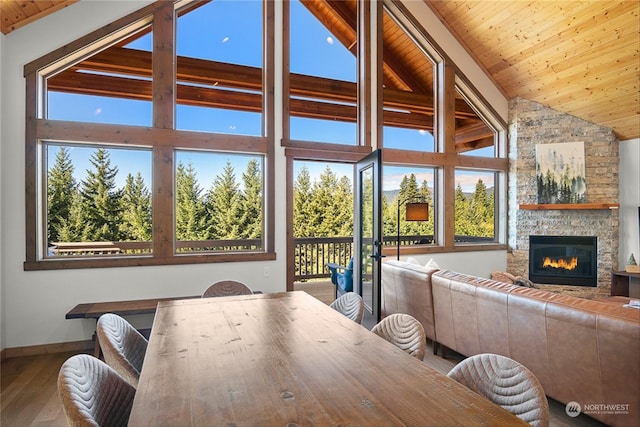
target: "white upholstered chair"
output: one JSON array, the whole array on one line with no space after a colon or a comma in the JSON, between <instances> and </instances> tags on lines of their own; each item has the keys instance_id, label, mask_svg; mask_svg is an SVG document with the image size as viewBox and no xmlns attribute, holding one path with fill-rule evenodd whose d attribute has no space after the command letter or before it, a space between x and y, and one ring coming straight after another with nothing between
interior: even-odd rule
<instances>
[{"instance_id":1,"label":"white upholstered chair","mask_svg":"<svg viewBox=\"0 0 640 427\"><path fill-rule=\"evenodd\" d=\"M546 427L549 423L549 409L547 399L541 385L533 373L520 363L507 357L495 354L484 353L468 357L451 369L448 376L463 384L473 391L484 396L535 427Z\"/></svg>"},{"instance_id":2,"label":"white upholstered chair","mask_svg":"<svg viewBox=\"0 0 640 427\"><path fill-rule=\"evenodd\" d=\"M68 425L76 427L103 426L127 426L135 394L135 388L104 362L92 356L85 354L80 354L71 357L63 364L59 372L57 386L59 394Z\"/></svg>"},{"instance_id":3,"label":"white upholstered chair","mask_svg":"<svg viewBox=\"0 0 640 427\"><path fill-rule=\"evenodd\" d=\"M237 281L231 280L226 280L224 281L220 281L213 284L206 289L202 296L203 298L216 297L220 297L236 295L250 295L254 293L249 287L242 283Z\"/></svg>"},{"instance_id":4,"label":"white upholstered chair","mask_svg":"<svg viewBox=\"0 0 640 427\"><path fill-rule=\"evenodd\" d=\"M411 315L400 313L395 313L386 317L373 327L371 331L385 339L411 355L421 360L423 359L426 349L426 337L424 329L421 323Z\"/></svg>"},{"instance_id":5,"label":"white upholstered chair","mask_svg":"<svg viewBox=\"0 0 640 427\"><path fill-rule=\"evenodd\" d=\"M133 386L137 387L140 374L148 343L147 339L143 336L128 322L123 318L115 314L109 313L105 313L98 319L96 331L102 351L104 355L105 362L116 371Z\"/></svg>"},{"instance_id":6,"label":"white upholstered chair","mask_svg":"<svg viewBox=\"0 0 640 427\"><path fill-rule=\"evenodd\" d=\"M329 306L357 323L361 323L364 312L364 302L361 296L354 292L347 292L333 301Z\"/></svg>"}]
</instances>

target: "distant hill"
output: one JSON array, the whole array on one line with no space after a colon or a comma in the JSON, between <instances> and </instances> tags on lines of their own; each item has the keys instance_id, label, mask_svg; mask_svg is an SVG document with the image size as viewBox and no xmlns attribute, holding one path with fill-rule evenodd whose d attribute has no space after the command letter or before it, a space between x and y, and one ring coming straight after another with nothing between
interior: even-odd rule
<instances>
[{"instance_id":1,"label":"distant hill","mask_svg":"<svg viewBox=\"0 0 640 427\"><path fill-rule=\"evenodd\" d=\"M393 190L389 190L383 191L383 195L386 197L387 201L391 201L394 200L399 192L399 189L395 189ZM487 190L487 195L491 195L494 191L494 187L488 187ZM465 192L465 197L470 198L473 194L473 192ZM433 195L433 188L430 187L429 189Z\"/></svg>"}]
</instances>

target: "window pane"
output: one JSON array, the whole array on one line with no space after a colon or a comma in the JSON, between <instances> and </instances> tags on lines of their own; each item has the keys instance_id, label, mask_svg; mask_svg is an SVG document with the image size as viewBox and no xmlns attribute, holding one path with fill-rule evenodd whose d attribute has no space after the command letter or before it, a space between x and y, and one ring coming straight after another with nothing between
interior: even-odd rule
<instances>
[{"instance_id":1,"label":"window pane","mask_svg":"<svg viewBox=\"0 0 640 427\"><path fill-rule=\"evenodd\" d=\"M495 142L495 131L488 125L484 119L470 103L467 97L462 91L460 87L456 87L456 134L455 138L456 144L456 152L459 154L486 157L496 157Z\"/></svg>"},{"instance_id":2,"label":"window pane","mask_svg":"<svg viewBox=\"0 0 640 427\"><path fill-rule=\"evenodd\" d=\"M151 85L151 55L150 48L152 36L150 28L146 28L120 42L62 71L47 79L46 118L54 120L62 120L109 124L148 126L152 124ZM127 64L133 61L147 66L131 71Z\"/></svg>"},{"instance_id":3,"label":"window pane","mask_svg":"<svg viewBox=\"0 0 640 427\"><path fill-rule=\"evenodd\" d=\"M294 184L293 193L293 206L294 278L297 282L321 278L326 281L328 271L326 265L330 262L346 267L353 254L353 186L352 182L354 165L319 161L303 161L295 160L293 167Z\"/></svg>"},{"instance_id":4,"label":"window pane","mask_svg":"<svg viewBox=\"0 0 640 427\"><path fill-rule=\"evenodd\" d=\"M179 17L177 23L177 90L176 129L182 129L259 136L263 135L262 120L262 2L249 0L227 1L217 0L200 5Z\"/></svg>"},{"instance_id":5,"label":"window pane","mask_svg":"<svg viewBox=\"0 0 640 427\"><path fill-rule=\"evenodd\" d=\"M434 214L436 210L434 204L434 182L435 172L433 168L410 166L392 166L384 165L383 170L383 213L384 221L383 230L385 245L397 245L399 235L400 245L435 244L434 229ZM406 221L406 204L411 203L424 203L428 203L428 220ZM400 226L400 232L398 235L398 219Z\"/></svg>"},{"instance_id":6,"label":"window pane","mask_svg":"<svg viewBox=\"0 0 640 427\"><path fill-rule=\"evenodd\" d=\"M495 240L494 222L495 172L490 172L458 169L455 173L456 188L455 193L455 241L464 243L491 242Z\"/></svg>"},{"instance_id":7,"label":"window pane","mask_svg":"<svg viewBox=\"0 0 640 427\"><path fill-rule=\"evenodd\" d=\"M429 152L434 152L434 138L431 132L427 130L406 129L388 126L384 126L383 131L384 148L405 149Z\"/></svg>"},{"instance_id":8,"label":"window pane","mask_svg":"<svg viewBox=\"0 0 640 427\"><path fill-rule=\"evenodd\" d=\"M356 73L355 26L356 20L355 2L308 2L302 3L295 0L290 2L290 121L290 138L294 140L337 143L348 145L357 145ZM329 16L324 24L316 18L319 14ZM339 20L347 20L349 25L331 25Z\"/></svg>"},{"instance_id":9,"label":"window pane","mask_svg":"<svg viewBox=\"0 0 640 427\"><path fill-rule=\"evenodd\" d=\"M383 38L383 81L384 85L383 96L384 120L383 143L385 148L401 149L428 152L434 152L434 118L435 82L434 77L435 63L415 41L414 41L385 8L383 16L384 27Z\"/></svg>"},{"instance_id":10,"label":"window pane","mask_svg":"<svg viewBox=\"0 0 640 427\"><path fill-rule=\"evenodd\" d=\"M247 155L179 150L175 152L176 166L175 175L176 253L205 252L252 251L264 250L263 237L263 185L264 157L260 155Z\"/></svg>"},{"instance_id":11,"label":"window pane","mask_svg":"<svg viewBox=\"0 0 640 427\"><path fill-rule=\"evenodd\" d=\"M45 142L43 147L45 153L47 178L46 199L46 222L48 249L47 256L60 257L64 256L131 255L151 253L152 214L151 197L151 151L143 149L122 149L103 146L67 145Z\"/></svg>"},{"instance_id":12,"label":"window pane","mask_svg":"<svg viewBox=\"0 0 640 427\"><path fill-rule=\"evenodd\" d=\"M352 123L328 120L296 117L291 117L290 128L291 139L295 140L321 142L338 143L349 145L355 145L357 132L356 123Z\"/></svg>"}]
</instances>

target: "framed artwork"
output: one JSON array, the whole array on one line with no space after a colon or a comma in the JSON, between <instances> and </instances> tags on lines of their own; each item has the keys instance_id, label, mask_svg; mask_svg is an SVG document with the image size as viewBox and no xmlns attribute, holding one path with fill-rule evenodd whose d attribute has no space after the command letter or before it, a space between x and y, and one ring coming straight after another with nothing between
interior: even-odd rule
<instances>
[{"instance_id":1,"label":"framed artwork","mask_svg":"<svg viewBox=\"0 0 640 427\"><path fill-rule=\"evenodd\" d=\"M586 188L584 142L537 144L536 151L537 204L562 204L585 203Z\"/></svg>"}]
</instances>

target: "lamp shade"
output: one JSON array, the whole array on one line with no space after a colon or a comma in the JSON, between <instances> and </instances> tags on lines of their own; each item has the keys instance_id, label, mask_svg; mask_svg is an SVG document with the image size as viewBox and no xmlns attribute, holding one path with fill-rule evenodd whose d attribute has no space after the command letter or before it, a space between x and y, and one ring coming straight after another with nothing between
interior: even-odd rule
<instances>
[{"instance_id":1,"label":"lamp shade","mask_svg":"<svg viewBox=\"0 0 640 427\"><path fill-rule=\"evenodd\" d=\"M421 202L419 203L406 203L406 221L427 221L429 218L429 207L428 203Z\"/></svg>"}]
</instances>

